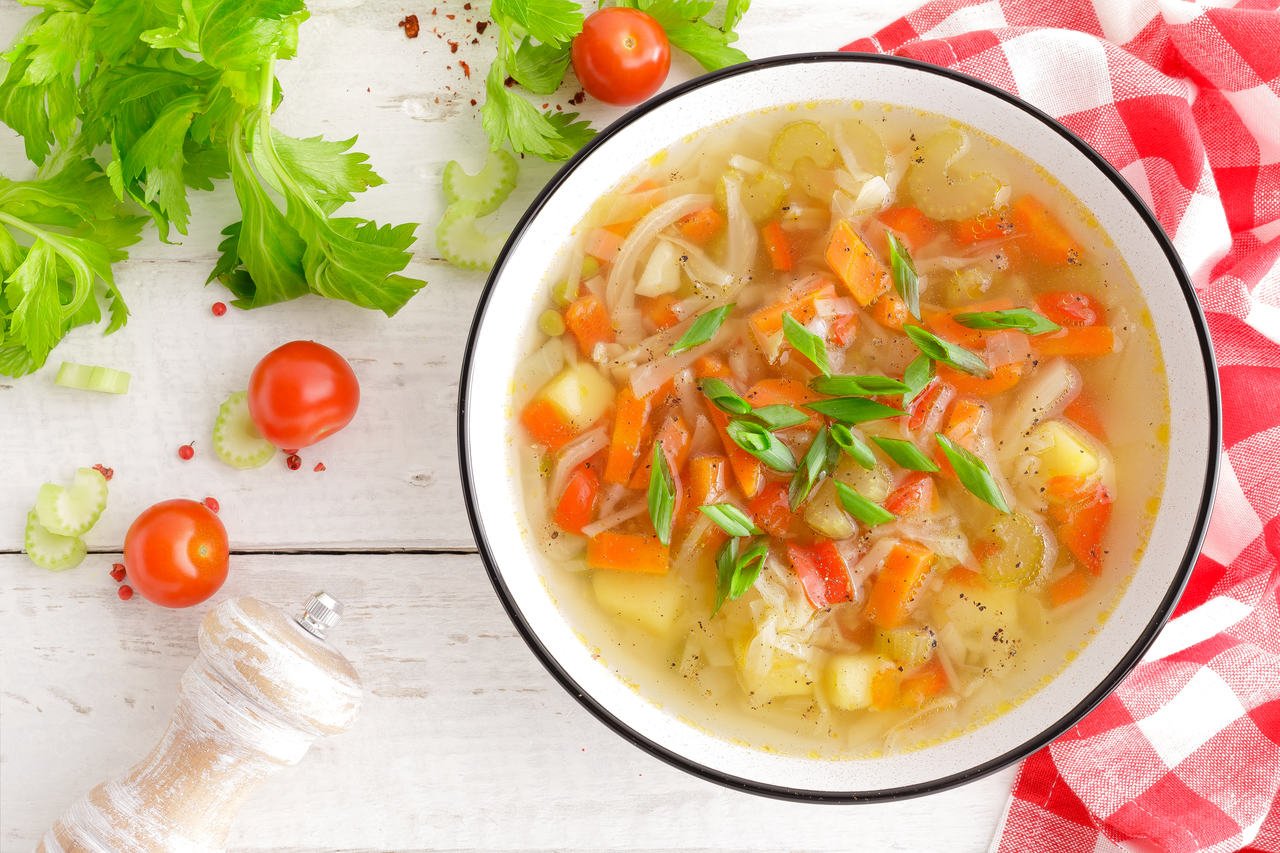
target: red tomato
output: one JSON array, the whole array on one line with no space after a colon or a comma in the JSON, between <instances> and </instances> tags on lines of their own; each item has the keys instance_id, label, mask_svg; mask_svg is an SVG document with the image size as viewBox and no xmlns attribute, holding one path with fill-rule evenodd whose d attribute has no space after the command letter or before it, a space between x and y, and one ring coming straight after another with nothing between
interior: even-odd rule
<instances>
[{"instance_id":1,"label":"red tomato","mask_svg":"<svg viewBox=\"0 0 1280 853\"><path fill-rule=\"evenodd\" d=\"M129 582L138 593L156 604L174 608L191 606L207 599L221 587L227 576L229 547L225 528L216 514L203 504L194 500L174 499L155 504L139 515L127 532L124 547L124 561Z\"/></svg>"},{"instance_id":2,"label":"red tomato","mask_svg":"<svg viewBox=\"0 0 1280 853\"><path fill-rule=\"evenodd\" d=\"M831 540L823 540L811 546L804 546L792 543L787 544L788 557L801 582L807 597L814 609L821 609L853 598L847 564Z\"/></svg>"},{"instance_id":3,"label":"red tomato","mask_svg":"<svg viewBox=\"0 0 1280 853\"><path fill-rule=\"evenodd\" d=\"M335 351L312 341L292 341L270 352L256 366L250 378L247 401L251 417L263 437L281 449L295 450L312 445L346 426L356 414L360 393L357 378L347 361Z\"/></svg>"},{"instance_id":4,"label":"red tomato","mask_svg":"<svg viewBox=\"0 0 1280 853\"><path fill-rule=\"evenodd\" d=\"M670 65L670 48L667 36L657 20L645 12L625 7L609 7L594 12L586 19L581 33L573 40L571 52L575 72L587 93L604 102L621 106L639 103L657 91L667 77Z\"/></svg>"}]
</instances>

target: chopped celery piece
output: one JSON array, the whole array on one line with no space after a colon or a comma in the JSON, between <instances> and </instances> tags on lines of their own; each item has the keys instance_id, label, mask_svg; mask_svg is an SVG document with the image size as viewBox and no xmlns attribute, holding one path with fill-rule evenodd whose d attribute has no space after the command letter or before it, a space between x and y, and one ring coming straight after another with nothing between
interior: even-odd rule
<instances>
[{"instance_id":1,"label":"chopped celery piece","mask_svg":"<svg viewBox=\"0 0 1280 853\"><path fill-rule=\"evenodd\" d=\"M70 487L52 483L44 483L39 490L35 507L35 512L40 525L51 533L65 537L76 537L82 535L92 528L107 505L108 489L106 478L98 471L92 468L79 468Z\"/></svg>"},{"instance_id":2,"label":"chopped celery piece","mask_svg":"<svg viewBox=\"0 0 1280 853\"><path fill-rule=\"evenodd\" d=\"M469 202L476 205L476 215L484 215L495 211L509 195L516 183L517 167L515 159L505 151L489 151L480 171L474 175L466 173L457 161L448 161L443 172L443 188L446 198L450 204L457 202Z\"/></svg>"},{"instance_id":3,"label":"chopped celery piece","mask_svg":"<svg viewBox=\"0 0 1280 853\"><path fill-rule=\"evenodd\" d=\"M821 169L830 169L836 164L838 153L830 137L815 121L799 121L785 125L775 138L769 150L769 160L772 167L785 171L792 171L799 159L806 158Z\"/></svg>"},{"instance_id":4,"label":"chopped celery piece","mask_svg":"<svg viewBox=\"0 0 1280 853\"><path fill-rule=\"evenodd\" d=\"M28 514L24 535L24 548L29 558L36 566L52 571L60 571L76 567L82 562L88 550L84 541L78 537L58 535L47 530L39 521L36 510L32 509Z\"/></svg>"},{"instance_id":5,"label":"chopped celery piece","mask_svg":"<svg viewBox=\"0 0 1280 853\"><path fill-rule=\"evenodd\" d=\"M221 405L214 426L212 442L216 454L222 461L235 468L244 469L260 467L274 456L276 448L259 434L248 409L246 391L232 393Z\"/></svg>"},{"instance_id":6,"label":"chopped celery piece","mask_svg":"<svg viewBox=\"0 0 1280 853\"><path fill-rule=\"evenodd\" d=\"M912 669L928 661L933 654L937 641L933 631L927 627L903 627L891 629L881 629L877 631L874 643L874 650L906 669Z\"/></svg>"},{"instance_id":7,"label":"chopped celery piece","mask_svg":"<svg viewBox=\"0 0 1280 853\"><path fill-rule=\"evenodd\" d=\"M482 214L474 202L458 201L449 205L436 228L437 247L445 260L462 269L482 271L491 268L506 241L506 235L484 231L478 225L478 219Z\"/></svg>"},{"instance_id":8,"label":"chopped celery piece","mask_svg":"<svg viewBox=\"0 0 1280 853\"><path fill-rule=\"evenodd\" d=\"M129 373L101 366L85 365L63 361L54 380L56 385L68 388L114 394L124 394L128 392L131 377Z\"/></svg>"}]
</instances>

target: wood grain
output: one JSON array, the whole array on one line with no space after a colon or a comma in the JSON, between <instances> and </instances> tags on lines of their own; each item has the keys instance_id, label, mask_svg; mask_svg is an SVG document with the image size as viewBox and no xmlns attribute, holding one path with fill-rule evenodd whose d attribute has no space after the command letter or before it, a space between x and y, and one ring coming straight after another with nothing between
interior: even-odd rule
<instances>
[{"instance_id":1,"label":"wood grain","mask_svg":"<svg viewBox=\"0 0 1280 853\"><path fill-rule=\"evenodd\" d=\"M362 714L347 733L318 741L301 764L271 778L243 810L231 842L243 850L667 850L977 850L986 846L1008 793L1009 771L945 794L895 804L851 807L808 806L764 800L697 780L651 758L604 728L554 683L508 624L475 555L255 555L235 557L229 582L216 600L245 593L287 607L322 586L348 608L334 641L354 662L367 689ZM170 714L180 674L194 655L200 608L172 612L139 600L119 602L107 572L112 556L95 554L77 573L49 574L15 556L0 556L8 591L0 600L0 658L5 676L0 704L0 790L3 795L1 849L27 850L67 804L93 784L129 766L151 746Z\"/></svg>"}]
</instances>

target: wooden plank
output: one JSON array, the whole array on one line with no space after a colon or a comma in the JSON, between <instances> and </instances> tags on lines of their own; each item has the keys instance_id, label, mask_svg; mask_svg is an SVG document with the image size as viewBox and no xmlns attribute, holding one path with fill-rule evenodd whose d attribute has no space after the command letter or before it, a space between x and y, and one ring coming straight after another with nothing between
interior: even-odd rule
<instances>
[{"instance_id":1,"label":"wooden plank","mask_svg":"<svg viewBox=\"0 0 1280 853\"><path fill-rule=\"evenodd\" d=\"M246 594L290 606L321 586L345 602L348 614L334 636L363 675L367 701L353 730L315 745L301 765L281 772L252 797L234 831L234 847L245 850L669 850L977 850L985 848L1007 797L1010 771L944 794L894 804L850 807L810 806L764 800L704 783L654 760L605 729L554 683L510 627L476 557L463 555L239 555L222 596ZM168 718L181 672L195 654L196 627L204 608L169 611L140 600L119 602L107 572L112 556L93 555L81 570L51 575L12 555L0 557L6 592L0 599L0 660L5 675L0 703L0 849L28 849L68 803L97 781L125 768L150 748Z\"/></svg>"}]
</instances>

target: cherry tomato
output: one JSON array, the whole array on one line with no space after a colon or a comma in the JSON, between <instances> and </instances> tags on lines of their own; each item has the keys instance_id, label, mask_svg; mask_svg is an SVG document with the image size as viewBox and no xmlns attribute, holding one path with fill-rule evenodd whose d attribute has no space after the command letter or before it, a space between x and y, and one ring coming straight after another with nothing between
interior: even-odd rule
<instances>
[{"instance_id":1,"label":"cherry tomato","mask_svg":"<svg viewBox=\"0 0 1280 853\"><path fill-rule=\"evenodd\" d=\"M587 93L604 102L621 106L636 104L652 95L666 79L670 66L670 45L666 34L657 20L645 12L625 7L608 7L592 13L585 21L582 32L573 40L571 54L575 72Z\"/></svg>"},{"instance_id":2,"label":"cherry tomato","mask_svg":"<svg viewBox=\"0 0 1280 853\"><path fill-rule=\"evenodd\" d=\"M250 378L247 401L250 414L261 435L279 448L295 450L312 445L346 426L356 414L360 396L357 378L347 361L332 349L311 341L292 341L270 352L256 366Z\"/></svg>"},{"instance_id":3,"label":"cherry tomato","mask_svg":"<svg viewBox=\"0 0 1280 853\"><path fill-rule=\"evenodd\" d=\"M216 514L200 502L184 499L174 499L155 504L139 515L127 532L124 547L124 561L129 582L138 593L154 603L171 608L187 607L205 601L221 587L227 576L229 547L225 528Z\"/></svg>"}]
</instances>

